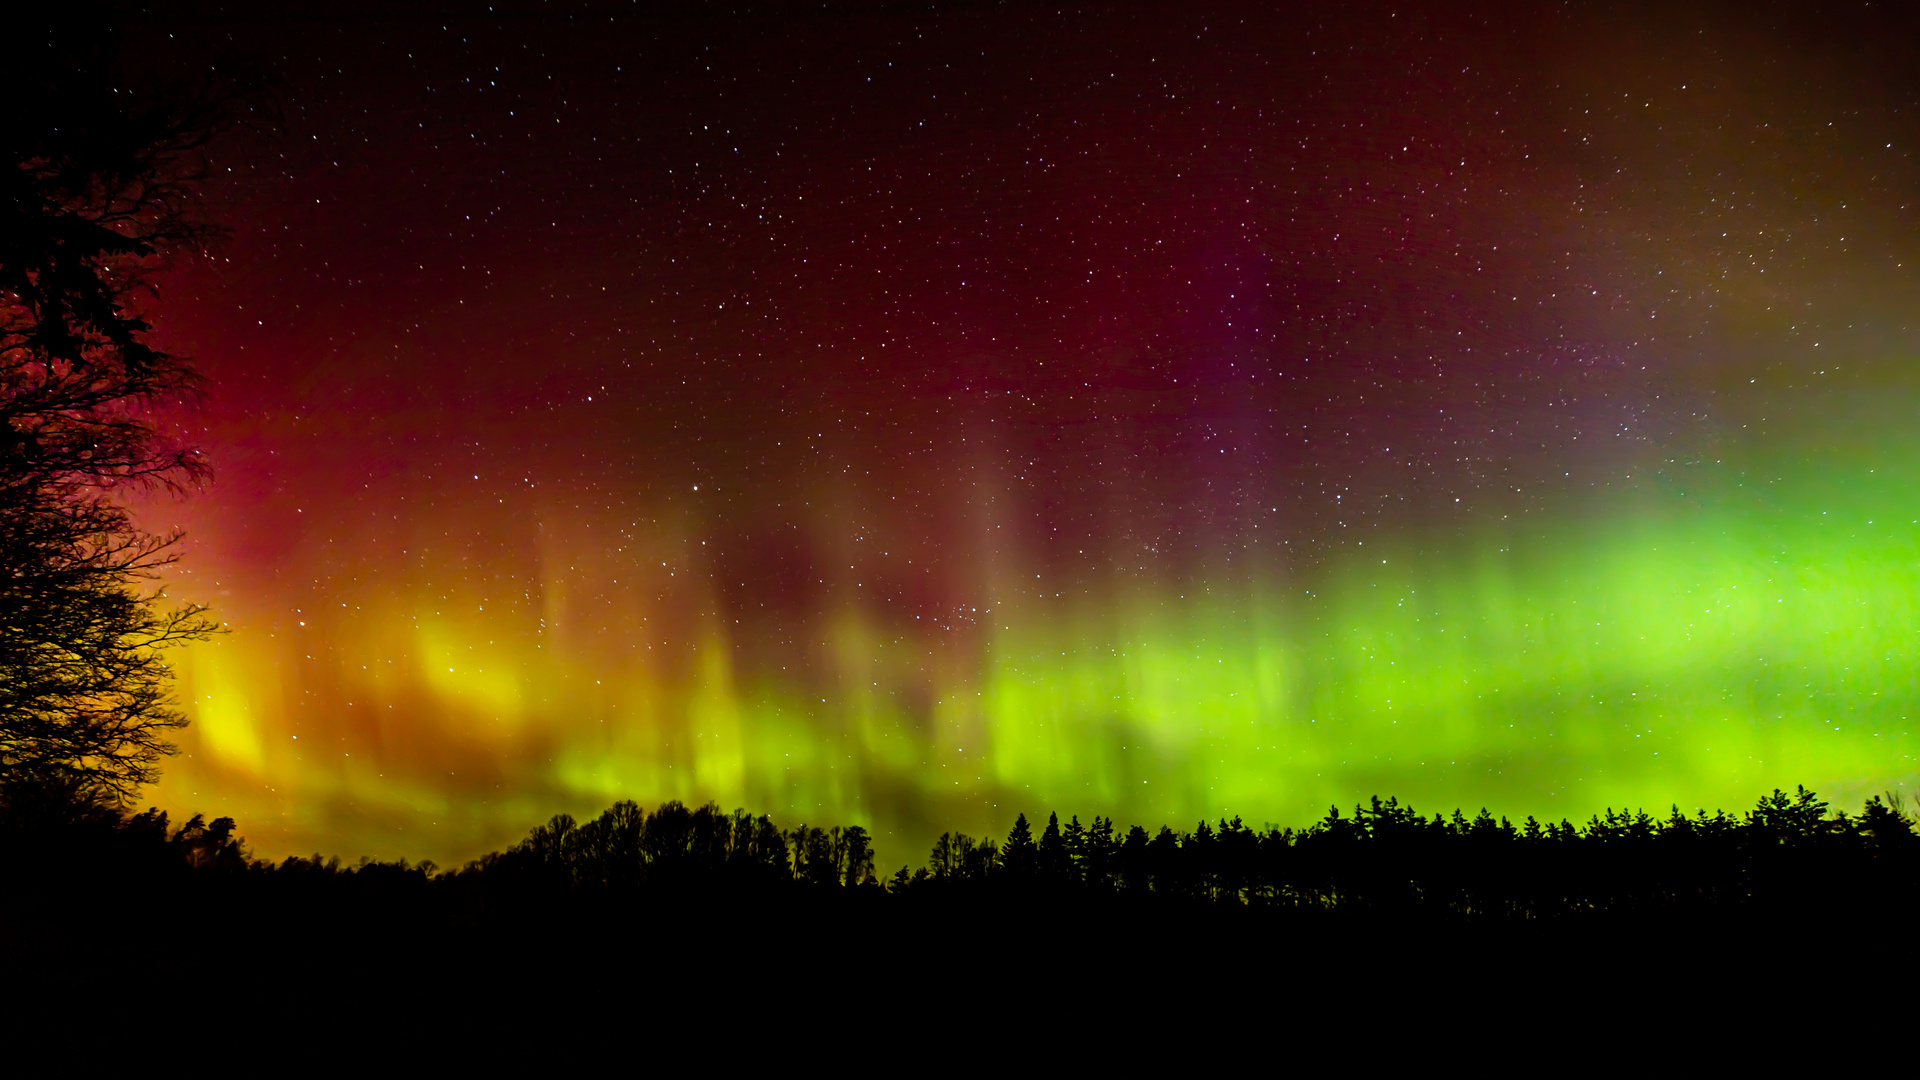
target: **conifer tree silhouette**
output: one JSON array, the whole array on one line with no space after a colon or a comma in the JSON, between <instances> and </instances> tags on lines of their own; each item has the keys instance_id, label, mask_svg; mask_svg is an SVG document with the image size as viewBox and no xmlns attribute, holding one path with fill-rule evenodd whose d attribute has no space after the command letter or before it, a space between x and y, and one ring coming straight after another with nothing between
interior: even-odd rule
<instances>
[{"instance_id":1,"label":"conifer tree silhouette","mask_svg":"<svg viewBox=\"0 0 1920 1080\"><path fill-rule=\"evenodd\" d=\"M1049 814L1049 820L1038 843L1038 854L1039 876L1050 885L1065 884L1070 866L1070 858L1056 813Z\"/></svg>"},{"instance_id":2,"label":"conifer tree silhouette","mask_svg":"<svg viewBox=\"0 0 1920 1080\"><path fill-rule=\"evenodd\" d=\"M1074 815L1062 830L1062 837L1065 848L1067 861L1066 878L1070 884L1079 884L1083 882L1087 849L1087 830Z\"/></svg>"},{"instance_id":3,"label":"conifer tree silhouette","mask_svg":"<svg viewBox=\"0 0 1920 1080\"><path fill-rule=\"evenodd\" d=\"M1118 873L1119 842L1115 839L1113 821L1109 818L1095 816L1084 840L1082 863L1082 880L1095 891L1105 892L1113 890Z\"/></svg>"},{"instance_id":4,"label":"conifer tree silhouette","mask_svg":"<svg viewBox=\"0 0 1920 1080\"><path fill-rule=\"evenodd\" d=\"M999 859L1000 867L1009 880L1017 882L1029 881L1036 876L1039 868L1039 852L1026 817L1022 812L1017 817L1000 852Z\"/></svg>"}]
</instances>

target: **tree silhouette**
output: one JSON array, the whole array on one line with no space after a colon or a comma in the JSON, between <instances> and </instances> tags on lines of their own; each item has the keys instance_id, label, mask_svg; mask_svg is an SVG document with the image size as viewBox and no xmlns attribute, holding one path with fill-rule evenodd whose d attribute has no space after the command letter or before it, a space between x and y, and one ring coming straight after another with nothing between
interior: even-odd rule
<instances>
[{"instance_id":1,"label":"tree silhouette","mask_svg":"<svg viewBox=\"0 0 1920 1080\"><path fill-rule=\"evenodd\" d=\"M1115 861L1119 879L1127 890L1135 892L1144 892L1150 887L1152 878L1147 853L1149 838L1144 828L1135 824L1129 830L1116 855Z\"/></svg>"},{"instance_id":2,"label":"tree silhouette","mask_svg":"<svg viewBox=\"0 0 1920 1080\"><path fill-rule=\"evenodd\" d=\"M1072 866L1066 841L1063 836L1057 813L1050 813L1048 822L1038 842L1038 863L1041 877L1052 885L1065 884Z\"/></svg>"},{"instance_id":3,"label":"tree silhouette","mask_svg":"<svg viewBox=\"0 0 1920 1080\"><path fill-rule=\"evenodd\" d=\"M1033 837L1031 827L1023 812L1017 817L999 854L1000 867L1008 879L1014 881L1030 881L1039 871L1039 852Z\"/></svg>"},{"instance_id":4,"label":"tree silhouette","mask_svg":"<svg viewBox=\"0 0 1920 1080\"><path fill-rule=\"evenodd\" d=\"M1066 859L1065 869L1067 880L1073 884L1078 884L1083 880L1087 863L1088 845L1088 830L1079 823L1077 815L1074 815L1066 826L1061 829Z\"/></svg>"},{"instance_id":5,"label":"tree silhouette","mask_svg":"<svg viewBox=\"0 0 1920 1080\"><path fill-rule=\"evenodd\" d=\"M188 487L206 476L199 453L168 438L154 419L158 408L193 397L199 380L188 361L150 347L141 306L165 260L197 248L215 233L195 213L193 197L205 169L199 151L240 110L242 95L214 87L153 97L117 92L98 17L82 7L17 22L3 85L11 117L0 137L6 157L0 179L0 799L89 798L121 803L153 779L185 717L170 704L171 677L161 651L216 630L197 604L167 610L152 577L173 559L177 538L139 529L120 496L140 486Z\"/></svg>"},{"instance_id":6,"label":"tree silhouette","mask_svg":"<svg viewBox=\"0 0 1920 1080\"><path fill-rule=\"evenodd\" d=\"M36 955L43 966L72 965L72 943L94 939L106 904L164 911L216 910L230 931L256 937L323 925L343 945L382 935L409 951L438 941L473 950L464 966L512 963L518 949L554 956L563 944L733 950L768 961L784 952L764 945L805 934L839 948L862 935L998 924L1066 925L1079 957L1136 964L1157 948L1227 947L1235 953L1337 937L1528 951L1673 943L1731 933L1742 949L1801 930L1828 943L1840 919L1866 922L1870 933L1898 932L1885 915L1920 888L1920 836L1897 798L1870 799L1856 817L1834 811L1805 789L1768 794L1747 814L1608 811L1579 828L1567 823L1514 825L1489 813L1422 816L1398 801L1376 799L1302 829L1251 828L1238 818L1199 822L1191 832L1132 827L1118 844L1110 819L1058 829L1061 849L1083 861L1066 883L1043 877L1042 851L1053 846L1020 814L1008 838L1014 872L1005 874L995 843L944 833L917 874L903 867L884 888L873 879L871 840L861 826L777 828L768 817L670 801L650 810L623 801L588 822L558 813L510 847L445 873L426 863L300 856L272 863L251 858L232 819L194 816L176 829L159 810L133 815L98 803L47 807L37 819L0 816L0 956Z\"/></svg>"},{"instance_id":7,"label":"tree silhouette","mask_svg":"<svg viewBox=\"0 0 1920 1080\"><path fill-rule=\"evenodd\" d=\"M958 877L964 873L964 858L971 845L970 838L963 833L944 832L935 842L930 852L926 869L932 878L943 881Z\"/></svg>"},{"instance_id":8,"label":"tree silhouette","mask_svg":"<svg viewBox=\"0 0 1920 1080\"><path fill-rule=\"evenodd\" d=\"M873 882L874 856L870 838L865 829L859 826L850 826L840 830L839 843L843 851L843 884L847 887L855 887Z\"/></svg>"},{"instance_id":9,"label":"tree silhouette","mask_svg":"<svg viewBox=\"0 0 1920 1080\"><path fill-rule=\"evenodd\" d=\"M1115 840L1113 820L1095 815L1091 828L1087 830L1082 848L1081 878L1084 883L1096 892L1110 891L1113 887L1118 870L1119 841Z\"/></svg>"}]
</instances>

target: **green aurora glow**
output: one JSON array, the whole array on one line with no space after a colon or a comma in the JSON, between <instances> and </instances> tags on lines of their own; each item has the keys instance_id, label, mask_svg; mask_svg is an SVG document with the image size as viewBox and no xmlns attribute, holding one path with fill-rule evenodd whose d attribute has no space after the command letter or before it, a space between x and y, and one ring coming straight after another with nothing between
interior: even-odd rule
<instances>
[{"instance_id":1,"label":"green aurora glow","mask_svg":"<svg viewBox=\"0 0 1920 1080\"><path fill-rule=\"evenodd\" d=\"M1518 6L1299 12L1269 4L1047 9L1023 4L627 19L345 22L290 38L274 23L152 27L142 48L198 78L209 56L246 41L286 66L289 132L219 150L229 247L171 277L158 342L202 364L211 394L186 431L217 474L207 493L142 518L191 537L173 595L210 604L234 633L181 653L179 696L193 721L153 798L169 812L232 814L261 855L322 852L463 862L554 815L671 798L873 830L884 870L920 861L943 829L1002 836L1018 811L1191 828L1202 816L1299 826L1378 793L1422 810L1581 819L1610 807L1743 809L1769 789L1805 783L1842 808L1917 783L1913 662L1920 511L1916 57L1911 14L1879 5L1799 10Z\"/></svg>"},{"instance_id":2,"label":"green aurora glow","mask_svg":"<svg viewBox=\"0 0 1920 1080\"><path fill-rule=\"evenodd\" d=\"M1605 807L1740 807L1762 790L1804 782L1844 802L1912 783L1919 702L1911 665L1920 575L1914 446L1892 420L1909 395L1862 395L1769 443L1663 464L1557 515L1516 514L1473 539L1406 536L1357 544L1310 579L1259 571L1085 602L1004 592L972 651L882 632L852 609L836 620L827 651L835 690L813 700L791 682L733 669L735 647L715 623L677 676L575 652L512 650L484 662L455 656L462 628L414 620L412 638L346 641L333 678L263 690L254 673L298 666L218 659L224 643L198 650L186 673L198 711L194 752L169 776L170 793L219 791L288 846L339 829L342 814L381 824L394 852L459 858L561 808L588 814L615 798L715 800L799 820L868 824L892 863L914 860L939 829L1002 832L1016 811L1106 814L1125 822L1190 824L1201 817L1298 824L1372 793L1395 794L1426 810L1487 806L1498 814L1583 817ZM468 753L492 758L501 778L494 792L474 792L407 762L457 760L416 730L388 727L324 762L288 739L311 692L340 703L443 713ZM385 659L413 677L366 675Z\"/></svg>"}]
</instances>

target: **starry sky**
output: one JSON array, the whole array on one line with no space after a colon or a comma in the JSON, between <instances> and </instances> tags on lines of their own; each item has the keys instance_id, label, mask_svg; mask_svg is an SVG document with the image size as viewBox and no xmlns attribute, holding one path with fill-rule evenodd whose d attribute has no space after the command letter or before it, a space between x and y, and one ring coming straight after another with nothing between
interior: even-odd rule
<instances>
[{"instance_id":1,"label":"starry sky","mask_svg":"<svg viewBox=\"0 0 1920 1080\"><path fill-rule=\"evenodd\" d=\"M1377 791L1432 809L1582 817L1611 805L1741 807L1770 787L1805 782L1840 802L1914 786L1920 466L1914 452L1920 38L1900 5L1493 5L897 4L586 4L159 7L126 22L125 53L150 74L250 61L278 78L284 122L216 145L206 206L232 237L168 275L155 308L160 342L199 359L211 393L181 427L209 455L217 479L194 499L146 506L146 521L190 534L171 594L211 603L233 632L179 655L180 697L194 721L153 800L169 808L234 814L259 851L467 859L559 811L590 815L615 798L713 800L796 823L868 825L890 869L946 828L999 834L1021 810L1187 825L1205 815L1296 825Z\"/></svg>"}]
</instances>

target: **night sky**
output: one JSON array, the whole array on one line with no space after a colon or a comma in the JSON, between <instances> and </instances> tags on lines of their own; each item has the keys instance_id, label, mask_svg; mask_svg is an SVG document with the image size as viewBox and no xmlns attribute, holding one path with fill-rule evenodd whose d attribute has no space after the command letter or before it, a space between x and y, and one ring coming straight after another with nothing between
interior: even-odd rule
<instances>
[{"instance_id":1,"label":"night sky","mask_svg":"<svg viewBox=\"0 0 1920 1080\"><path fill-rule=\"evenodd\" d=\"M180 694L195 722L154 797L163 807L234 814L259 851L467 859L557 812L595 813L615 798L713 800L797 823L868 825L889 871L946 828L998 835L1021 810L1190 826L1203 815L1296 825L1377 792L1433 809L1576 817L1616 805L1736 807L1802 781L1843 804L1920 782L1916 320L1920 38L1908 5L1345 6L771 4L758 6L508 4L484 18L437 6L319 4L271 19L196 6L130 22L125 50L161 73L250 58L279 77L285 123L218 144L208 209L232 239L163 279L160 341L198 358L212 392L186 424L217 476L194 500L149 506L146 521L190 532L172 595L211 603L234 632L180 655Z\"/></svg>"}]
</instances>

